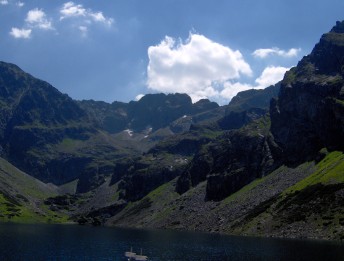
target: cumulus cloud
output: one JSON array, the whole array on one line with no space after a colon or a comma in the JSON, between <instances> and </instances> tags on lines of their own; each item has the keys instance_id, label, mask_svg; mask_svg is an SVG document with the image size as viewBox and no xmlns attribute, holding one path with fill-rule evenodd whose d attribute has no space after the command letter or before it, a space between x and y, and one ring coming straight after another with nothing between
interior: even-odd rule
<instances>
[{"instance_id":1,"label":"cumulus cloud","mask_svg":"<svg viewBox=\"0 0 344 261\"><path fill-rule=\"evenodd\" d=\"M30 29L21 29L13 27L10 32L10 36L11 35L15 38L22 38L26 39L30 38L32 30Z\"/></svg>"},{"instance_id":2,"label":"cumulus cloud","mask_svg":"<svg viewBox=\"0 0 344 261\"><path fill-rule=\"evenodd\" d=\"M270 55L275 55L283 57L296 57L299 53L302 50L299 48L292 48L287 51L286 50L282 50L276 47L272 47L274 48L259 49L255 50L252 54L254 57L261 58L265 58L269 56Z\"/></svg>"},{"instance_id":3,"label":"cumulus cloud","mask_svg":"<svg viewBox=\"0 0 344 261\"><path fill-rule=\"evenodd\" d=\"M79 4L75 4L74 2L66 2L60 10L61 15L60 20L70 17L75 17L86 16L86 10L83 6Z\"/></svg>"},{"instance_id":4,"label":"cumulus cloud","mask_svg":"<svg viewBox=\"0 0 344 261\"><path fill-rule=\"evenodd\" d=\"M97 12L93 13L90 13L90 15L95 22L99 22L109 25L107 26L111 26L113 24L114 20L113 18L106 18L103 14L102 12Z\"/></svg>"},{"instance_id":5,"label":"cumulus cloud","mask_svg":"<svg viewBox=\"0 0 344 261\"><path fill-rule=\"evenodd\" d=\"M239 50L235 51L225 46L211 40L202 35L191 33L186 42L178 41L168 36L159 44L155 46L150 46L148 50L149 63L147 69L147 86L151 89L162 92L177 92L189 94L194 102L200 99L217 96L219 95L224 83L230 80L240 78L241 75L252 76L252 71L249 65L244 59Z\"/></svg>"},{"instance_id":6,"label":"cumulus cloud","mask_svg":"<svg viewBox=\"0 0 344 261\"><path fill-rule=\"evenodd\" d=\"M38 29L47 30L54 30L52 23L47 17L45 13L42 9L34 8L36 9L29 10L26 17L24 27L21 29L14 27L11 30L9 34L15 38L30 38L33 31L34 30L38 28ZM18 1L17 6L19 2L23 4L24 3Z\"/></svg>"},{"instance_id":7,"label":"cumulus cloud","mask_svg":"<svg viewBox=\"0 0 344 261\"><path fill-rule=\"evenodd\" d=\"M49 30L53 29L51 21L48 20L46 16L46 15L42 9L35 8L35 9L30 10L27 14L27 16L25 20L29 26L33 27L37 27L44 30Z\"/></svg>"},{"instance_id":8,"label":"cumulus cloud","mask_svg":"<svg viewBox=\"0 0 344 261\"><path fill-rule=\"evenodd\" d=\"M113 24L114 20L113 18L108 18L104 16L102 12L99 11L95 12L93 10L84 8L83 5L79 4L75 4L75 3L71 1L63 4L62 8L60 10L60 20L62 20L68 18L75 18L79 17L83 18L87 21L99 22L107 25L110 26Z\"/></svg>"},{"instance_id":9,"label":"cumulus cloud","mask_svg":"<svg viewBox=\"0 0 344 261\"><path fill-rule=\"evenodd\" d=\"M270 66L265 68L259 77L255 80L255 84L249 84L237 82L233 82L229 81L224 84L224 87L220 94L221 97L229 100L233 98L238 92L247 90L252 89L263 89L270 86L275 84L283 79L285 72L289 70L291 68Z\"/></svg>"},{"instance_id":10,"label":"cumulus cloud","mask_svg":"<svg viewBox=\"0 0 344 261\"><path fill-rule=\"evenodd\" d=\"M220 94L221 96L222 97L229 100L233 98L237 93L241 91L245 91L250 89L254 89L255 87L252 85L243 83L235 82L236 83L230 82L226 82L224 85L224 87Z\"/></svg>"},{"instance_id":11,"label":"cumulus cloud","mask_svg":"<svg viewBox=\"0 0 344 261\"><path fill-rule=\"evenodd\" d=\"M270 67L265 68L260 76L255 81L258 85L259 88L264 88L272 85L277 83L278 82L283 79L284 75L290 68L282 67L268 66Z\"/></svg>"},{"instance_id":12,"label":"cumulus cloud","mask_svg":"<svg viewBox=\"0 0 344 261\"><path fill-rule=\"evenodd\" d=\"M72 24L72 27L78 29L83 37L86 37L88 33L90 25L93 23L97 23L105 25L111 27L114 22L114 18L105 17L102 12L84 8L82 4L76 4L71 1L63 4L63 5L58 11L60 15L60 21L69 18L80 18L76 22ZM11 35L16 38L29 38L33 33L36 29L47 30L56 30L53 26L53 20L47 16L43 9L38 8L34 8L27 13L23 27L21 29L14 27L10 32ZM14 2L13 0L13 4L19 7L23 7L25 3L20 1ZM12 3L7 0L0 0L0 4L4 4L3 5Z\"/></svg>"}]
</instances>

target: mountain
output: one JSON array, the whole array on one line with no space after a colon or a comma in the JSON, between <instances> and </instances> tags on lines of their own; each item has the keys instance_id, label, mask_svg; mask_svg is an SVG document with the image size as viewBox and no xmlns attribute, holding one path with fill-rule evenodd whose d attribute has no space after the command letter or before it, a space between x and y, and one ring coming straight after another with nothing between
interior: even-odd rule
<instances>
[{"instance_id":1,"label":"mountain","mask_svg":"<svg viewBox=\"0 0 344 261\"><path fill-rule=\"evenodd\" d=\"M225 109L220 107L215 103L204 99L192 105L190 97L184 94L156 94L146 95L138 101L133 101L129 103L115 102L111 104L91 100L87 101L75 101L49 84L26 73L16 65L0 62L0 102L1 106L0 145L1 155L17 167L44 182L51 182L57 185L61 185L77 179L78 183L77 192L85 192L96 187L104 182L104 178L112 175L119 165L131 158L138 158L142 152L146 152L163 139L188 131L192 125L221 118L225 113Z\"/></svg>"},{"instance_id":2,"label":"mountain","mask_svg":"<svg viewBox=\"0 0 344 261\"><path fill-rule=\"evenodd\" d=\"M5 220L9 220L23 222L66 222L68 217L65 215L55 213L46 208L45 209L44 201L46 198L55 196L64 191L51 184L46 184L24 173L2 158L0 158L0 219Z\"/></svg>"},{"instance_id":3,"label":"mountain","mask_svg":"<svg viewBox=\"0 0 344 261\"><path fill-rule=\"evenodd\" d=\"M193 115L214 109L220 106L217 104L208 100L201 100L194 104L192 104L191 98L185 94L170 94L166 95L161 93L162 94L148 94L144 96L138 101L132 101L129 103L113 102L111 105L104 102L98 102L90 100L86 100L79 102L80 106L90 115L99 126L102 129L110 133L116 133L128 129L137 132L148 131L153 132L168 125L172 122L185 115Z\"/></svg>"},{"instance_id":4,"label":"mountain","mask_svg":"<svg viewBox=\"0 0 344 261\"><path fill-rule=\"evenodd\" d=\"M281 82L264 90L250 90L238 93L227 106L220 106L207 100L192 104L190 97L184 94L153 94L129 103L115 102L111 104L95 101L74 101L45 82L36 79L22 71L15 65L1 63L0 85L1 103L1 154L3 158L0 162L2 182L0 200L8 207L0 211L7 213L0 220L21 220L27 212L45 215L40 221L51 219L51 212L58 216L52 222L58 222L66 219L83 224L198 230L244 235L315 238L342 240L344 236L344 145L344 88L343 70L344 44L344 22L338 22L331 31L323 35L311 53L300 61L297 66L288 71ZM20 179L27 180L27 184L38 184L39 195L33 194Z\"/></svg>"},{"instance_id":5,"label":"mountain","mask_svg":"<svg viewBox=\"0 0 344 261\"><path fill-rule=\"evenodd\" d=\"M234 234L285 237L300 237L344 240L344 218L343 197L344 193L343 114L344 98L342 62L344 55L344 22L337 22L336 26L328 33L323 35L311 54L303 58L296 67L287 72L281 84L278 98L271 101L270 113L241 127L220 135L198 152L182 175L158 188L108 220L108 224L119 226L134 225L138 227L150 227L212 231ZM236 125L234 121L228 120L228 124ZM246 112L240 118L245 118Z\"/></svg>"},{"instance_id":6,"label":"mountain","mask_svg":"<svg viewBox=\"0 0 344 261\"><path fill-rule=\"evenodd\" d=\"M85 190L91 187L89 180L96 184L103 182L103 176L112 174L113 159L124 157L132 153L108 134L101 131L94 125L85 111L80 107L78 103L45 82L37 79L24 72L18 67L12 64L0 62L0 90L1 112L0 144L2 156L17 167L44 182L51 182L60 185L79 178L79 190Z\"/></svg>"},{"instance_id":7,"label":"mountain","mask_svg":"<svg viewBox=\"0 0 344 261\"><path fill-rule=\"evenodd\" d=\"M230 105L220 107L215 103L205 99L192 104L190 97L184 94L157 94L144 96L141 100L128 103L115 102L111 104L97 101L75 101L49 84L26 73L16 65L0 62L1 121L0 136L1 156L34 178L46 183L50 182L61 187L73 185L70 191L78 196L65 198L61 195L47 201L54 205L49 207L56 210L55 203L71 202L90 191L97 191L101 186L105 191L109 191L104 184L108 184L112 192L120 202L125 202L139 200L161 185L174 179L183 173L192 159L202 148L225 130L240 127L264 115L272 92L268 89L258 92L267 99L260 99L255 102L257 109L230 111ZM103 204L85 207L70 207L78 214L80 209L98 208ZM257 95L245 95L243 104L256 100ZM63 190L58 189L51 195L59 195ZM105 199L105 205L109 204Z\"/></svg>"},{"instance_id":8,"label":"mountain","mask_svg":"<svg viewBox=\"0 0 344 261\"><path fill-rule=\"evenodd\" d=\"M293 68L286 74L281 86L281 93L278 100L273 100L270 110L272 124L271 131L277 142L283 150L283 158L289 163L298 163L313 159L321 148L325 147L331 150L344 150L344 135L343 102L344 94L343 81L344 33L343 23L339 23L328 33L323 35L320 40L311 53L300 61L297 67Z\"/></svg>"},{"instance_id":9,"label":"mountain","mask_svg":"<svg viewBox=\"0 0 344 261\"><path fill-rule=\"evenodd\" d=\"M328 33L323 35L311 54L303 58L296 67L287 72L281 84L278 97L271 101L269 113L261 117L255 117L259 112L252 109L241 112L231 111L224 117L217 121L217 125L231 130L223 132L204 145L194 156L183 173L178 177L164 184L105 221L109 225L165 228L220 232L230 234L331 239L344 240L344 221L343 194L344 190L343 117L344 99L342 62L344 55L344 22L337 22L336 26ZM240 94L231 104L236 104L246 96ZM252 121L245 121L251 115Z\"/></svg>"},{"instance_id":10,"label":"mountain","mask_svg":"<svg viewBox=\"0 0 344 261\"><path fill-rule=\"evenodd\" d=\"M235 96L233 97L228 105L227 111L240 111L247 110L253 108L264 108L268 109L270 105L270 100L273 98L278 96L280 89L280 82L276 84L271 86L264 89L253 89L245 91L240 92Z\"/></svg>"},{"instance_id":11,"label":"mountain","mask_svg":"<svg viewBox=\"0 0 344 261\"><path fill-rule=\"evenodd\" d=\"M0 123L0 147L1 155L19 168L44 182L50 182L60 185L79 178L78 191L86 191L104 182L104 177L112 174L117 160L130 157L135 157L152 146L156 142L146 139L150 134L162 127L166 126L186 114L199 113L219 107L216 103L204 100L192 105L190 97L183 94L167 95L161 94L147 95L137 102L125 103L116 102L109 104L103 102L87 101L76 102L49 84L33 77L23 71L16 65L0 62L0 102L1 106ZM131 138L131 132L140 132L136 140ZM123 133L130 137L123 138Z\"/></svg>"}]
</instances>

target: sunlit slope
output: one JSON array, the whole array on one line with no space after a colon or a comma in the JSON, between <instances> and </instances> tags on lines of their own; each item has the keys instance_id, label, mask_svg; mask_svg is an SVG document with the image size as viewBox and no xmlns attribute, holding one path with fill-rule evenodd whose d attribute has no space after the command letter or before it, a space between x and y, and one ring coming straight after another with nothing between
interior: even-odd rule
<instances>
[{"instance_id":1,"label":"sunlit slope","mask_svg":"<svg viewBox=\"0 0 344 261\"><path fill-rule=\"evenodd\" d=\"M50 221L55 222L66 221L66 218L54 213L44 206L44 200L50 197L58 195L58 187L49 184L45 184L21 171L2 158L0 158L0 221L27 222L48 222Z\"/></svg>"},{"instance_id":2,"label":"sunlit slope","mask_svg":"<svg viewBox=\"0 0 344 261\"><path fill-rule=\"evenodd\" d=\"M139 201L128 205L124 210L109 221L109 225L123 226L152 227L195 230L204 231L215 231L225 233L245 235L306 238L325 238L339 240L344 238L344 153L335 151L327 154L325 158L319 162L307 162L294 168L282 166L266 177L256 180L220 202L205 201L205 182L201 183L184 194L180 195L175 192L176 181L175 180L158 188Z\"/></svg>"}]
</instances>

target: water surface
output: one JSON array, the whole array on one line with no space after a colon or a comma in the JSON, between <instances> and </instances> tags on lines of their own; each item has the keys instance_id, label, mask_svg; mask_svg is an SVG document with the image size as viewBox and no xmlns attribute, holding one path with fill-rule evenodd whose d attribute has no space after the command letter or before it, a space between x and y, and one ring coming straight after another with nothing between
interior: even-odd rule
<instances>
[{"instance_id":1,"label":"water surface","mask_svg":"<svg viewBox=\"0 0 344 261\"><path fill-rule=\"evenodd\" d=\"M12 224L2 223L0 227L0 260L125 260L123 254L131 248L138 253L143 249L143 254L149 256L150 260L272 260L290 260L295 261L300 260L344 260L344 244L333 242L298 240L267 239L244 237L237 237L214 234L170 231L124 229L100 227L92 227L72 225L34 225Z\"/></svg>"}]
</instances>

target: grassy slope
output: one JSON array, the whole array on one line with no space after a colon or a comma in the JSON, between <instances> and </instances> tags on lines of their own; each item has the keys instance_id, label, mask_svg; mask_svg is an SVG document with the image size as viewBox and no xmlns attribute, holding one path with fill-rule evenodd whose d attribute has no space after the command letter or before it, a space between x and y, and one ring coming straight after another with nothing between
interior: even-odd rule
<instances>
[{"instance_id":1,"label":"grassy slope","mask_svg":"<svg viewBox=\"0 0 344 261\"><path fill-rule=\"evenodd\" d=\"M182 229L224 232L222 233L284 237L300 237L338 239L343 238L344 232L344 174L344 156L342 152L330 152L320 163L307 162L295 168L290 168L283 166L264 178L258 179L220 202L205 201L205 181L183 195L178 194L174 192L175 180L161 186L139 201L128 205L125 209L109 221L108 225Z\"/></svg>"},{"instance_id":2,"label":"grassy slope","mask_svg":"<svg viewBox=\"0 0 344 261\"><path fill-rule=\"evenodd\" d=\"M285 193L291 193L297 191L303 190L308 186L314 185L319 183L328 184L340 183L344 183L344 153L336 151L335 152L329 153L322 161L317 164L317 170L311 175L288 189Z\"/></svg>"},{"instance_id":3,"label":"grassy slope","mask_svg":"<svg viewBox=\"0 0 344 261\"><path fill-rule=\"evenodd\" d=\"M63 222L67 221L67 217L51 211L43 204L44 199L58 194L58 188L52 185L45 184L30 176L20 171L4 159L0 158L0 221L27 222Z\"/></svg>"},{"instance_id":4,"label":"grassy slope","mask_svg":"<svg viewBox=\"0 0 344 261\"><path fill-rule=\"evenodd\" d=\"M107 225L183 229L205 231L213 231L232 234L286 237L298 237L340 239L344 238L344 154L340 152L330 152L323 160L318 163L307 162L293 169L283 166L267 176L256 180L220 202L205 201L205 181L182 195L177 194L175 190L176 180L166 183L151 192L141 200L127 205L120 213L108 220ZM17 169L6 161L0 158L0 221L27 222L67 222L67 216L50 211L43 203L45 199L59 194L59 188L40 182ZM109 189L102 188L94 198L102 199L112 197L116 191L115 186L110 193L103 194Z\"/></svg>"},{"instance_id":5,"label":"grassy slope","mask_svg":"<svg viewBox=\"0 0 344 261\"><path fill-rule=\"evenodd\" d=\"M307 237L309 238L344 239L344 156L342 152L330 152L323 160L316 164L315 169L310 175L284 190L276 197L262 203L247 215L241 224L234 228L233 232L242 234L243 233L257 235L267 235L281 237Z\"/></svg>"}]
</instances>

